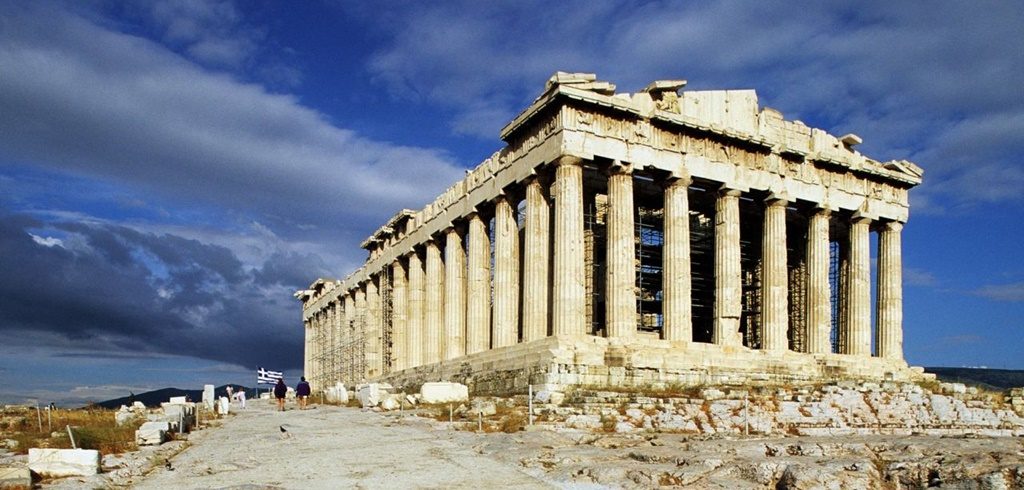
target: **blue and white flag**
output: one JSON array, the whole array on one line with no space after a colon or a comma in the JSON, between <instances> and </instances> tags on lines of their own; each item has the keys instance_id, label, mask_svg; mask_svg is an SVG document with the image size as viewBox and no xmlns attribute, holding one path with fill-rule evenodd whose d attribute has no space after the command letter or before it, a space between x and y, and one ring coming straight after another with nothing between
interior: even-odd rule
<instances>
[{"instance_id":1,"label":"blue and white flag","mask_svg":"<svg viewBox=\"0 0 1024 490\"><path fill-rule=\"evenodd\" d=\"M257 384L275 384L279 379L283 379L283 372L271 371L266 370L259 366L257 373Z\"/></svg>"}]
</instances>

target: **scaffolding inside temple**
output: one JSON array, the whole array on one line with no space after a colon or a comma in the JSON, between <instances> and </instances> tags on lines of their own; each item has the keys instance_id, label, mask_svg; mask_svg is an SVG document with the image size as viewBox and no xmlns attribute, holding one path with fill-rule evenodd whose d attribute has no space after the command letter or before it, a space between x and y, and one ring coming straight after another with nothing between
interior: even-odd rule
<instances>
[{"instance_id":1,"label":"scaffolding inside temple","mask_svg":"<svg viewBox=\"0 0 1024 490\"><path fill-rule=\"evenodd\" d=\"M829 278L830 298L831 320L830 339L832 352L837 353L842 352L843 345L839 330L841 322L841 315L845 313L845 309L842 307L840 299L840 281L841 277L840 254L840 245L838 241L831 241L829 244Z\"/></svg>"},{"instance_id":2,"label":"scaffolding inside temple","mask_svg":"<svg viewBox=\"0 0 1024 490\"><path fill-rule=\"evenodd\" d=\"M382 330L381 335L381 374L387 374L392 371L393 361L393 336L394 332L393 321L393 294L392 275L390 267L384 267L379 276L379 286L381 305L381 317L380 321Z\"/></svg>"},{"instance_id":3,"label":"scaffolding inside temple","mask_svg":"<svg viewBox=\"0 0 1024 490\"><path fill-rule=\"evenodd\" d=\"M764 213L760 206L748 197L741 197L739 201L740 215L741 292L741 305L740 328L744 346L753 349L760 349L762 345L762 323L761 319L763 264L761 254Z\"/></svg>"},{"instance_id":4,"label":"scaffolding inside temple","mask_svg":"<svg viewBox=\"0 0 1024 490\"><path fill-rule=\"evenodd\" d=\"M714 274L714 193L698 185L691 185L688 193L690 205L691 285L691 297L693 341L708 343L712 342L713 334L714 293L715 289Z\"/></svg>"},{"instance_id":5,"label":"scaffolding inside temple","mask_svg":"<svg viewBox=\"0 0 1024 490\"><path fill-rule=\"evenodd\" d=\"M316 354L313 358L314 373L318 373L312 381L319 386L324 386L328 379L329 373L327 370L329 353L328 350L328 329L323 320L324 314L319 314L320 318L315 318L313 329L313 347Z\"/></svg>"},{"instance_id":6,"label":"scaffolding inside temple","mask_svg":"<svg viewBox=\"0 0 1024 490\"><path fill-rule=\"evenodd\" d=\"M663 297L664 200L662 187L650 176L639 174L634 177L634 225L635 259L637 302L637 324L639 331L661 334L663 326L662 304Z\"/></svg>"},{"instance_id":7,"label":"scaffolding inside temple","mask_svg":"<svg viewBox=\"0 0 1024 490\"><path fill-rule=\"evenodd\" d=\"M807 329L806 318L807 294L807 281L806 246L808 220L798 210L791 208L787 210L787 237L789 332L789 349L798 352L807 352Z\"/></svg>"},{"instance_id":8,"label":"scaffolding inside temple","mask_svg":"<svg viewBox=\"0 0 1024 490\"><path fill-rule=\"evenodd\" d=\"M606 222L608 206L607 194L597 194L585 193L584 204L584 259L585 293L585 309L587 333L592 335L603 336L606 330L604 321L605 317L604 305L605 299L605 256L607 231Z\"/></svg>"}]
</instances>

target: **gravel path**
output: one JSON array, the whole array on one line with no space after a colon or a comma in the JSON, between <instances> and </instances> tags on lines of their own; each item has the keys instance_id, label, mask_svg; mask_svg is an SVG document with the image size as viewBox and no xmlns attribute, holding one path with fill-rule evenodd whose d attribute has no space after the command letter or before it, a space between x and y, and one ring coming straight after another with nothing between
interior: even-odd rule
<instances>
[{"instance_id":1,"label":"gravel path","mask_svg":"<svg viewBox=\"0 0 1024 490\"><path fill-rule=\"evenodd\" d=\"M291 408L285 412L276 412L263 403L255 402L249 408L225 419L223 426L198 432L190 439L192 446L171 460L173 471L160 467L143 480L135 483L138 488L427 488L551 488L548 484L529 475L512 465L481 454L472 447L472 438L463 433L436 429L427 421L413 417L388 417L351 408L323 406L303 411ZM280 432L281 425L287 430L287 436Z\"/></svg>"}]
</instances>

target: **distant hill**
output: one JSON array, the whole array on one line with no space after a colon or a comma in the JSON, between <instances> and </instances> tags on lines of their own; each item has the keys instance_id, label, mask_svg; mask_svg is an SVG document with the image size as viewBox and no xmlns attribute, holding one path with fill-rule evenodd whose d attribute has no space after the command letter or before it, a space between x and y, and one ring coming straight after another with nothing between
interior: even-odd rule
<instances>
[{"instance_id":1,"label":"distant hill","mask_svg":"<svg viewBox=\"0 0 1024 490\"><path fill-rule=\"evenodd\" d=\"M1016 387L1024 387L1024 370L1016 370L976 368L934 367L926 367L924 371L936 374L941 382L956 382L983 387L994 390L1003 390Z\"/></svg>"},{"instance_id":2,"label":"distant hill","mask_svg":"<svg viewBox=\"0 0 1024 490\"><path fill-rule=\"evenodd\" d=\"M186 396L192 401L201 401L203 390L186 390L172 387L136 394L134 396L134 401L138 401L149 407L159 407L160 403L168 401L171 397ZM116 409L123 405L131 405L131 396L126 396L118 398L95 403L93 405L106 408ZM236 391L240 388L246 390L247 398L253 398L256 392L255 389L231 384L232 388ZM226 389L228 385L223 385L214 389L216 397L227 396Z\"/></svg>"}]
</instances>

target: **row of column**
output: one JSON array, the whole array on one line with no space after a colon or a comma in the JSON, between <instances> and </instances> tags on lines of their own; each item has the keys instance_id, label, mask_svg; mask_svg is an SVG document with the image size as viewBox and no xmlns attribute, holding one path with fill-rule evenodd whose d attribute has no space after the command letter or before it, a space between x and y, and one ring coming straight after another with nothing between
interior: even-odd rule
<instances>
[{"instance_id":1,"label":"row of column","mask_svg":"<svg viewBox=\"0 0 1024 490\"><path fill-rule=\"evenodd\" d=\"M538 177L531 177L525 184L524 238L521 251L514 202L505 194L494 199L494 244L490 240L486 223L478 211L466 217L465 232L453 225L424 244L422 255L414 250L390 264L391 287L392 371L445 360L517 343L521 312L524 343L547 336L549 318L553 335L584 335L586 331L583 183L583 167L580 158L565 156L556 161L552 189L554 224L549 223L552 205ZM609 168L606 263L606 332L609 337L627 338L636 334L635 240L632 166L614 161ZM692 318L688 175L680 174L664 179L663 338L675 341L692 342ZM742 303L739 190L721 189L715 202L715 295L712 343L728 346L741 346L740 323ZM786 198L772 194L765 203L762 243L762 349L781 352L788 348L789 294L786 239ZM847 247L848 278L843 292L847 305L840 333L844 354L871 356L869 220L858 216L850 223ZM819 209L809 218L806 251L808 281L806 309L807 352L831 353L831 292L829 284L829 210ZM902 316L900 223L890 222L880 226L876 356L902 359ZM379 302L375 286L364 290L363 301ZM381 312L370 308L369 314L376 322Z\"/></svg>"}]
</instances>

